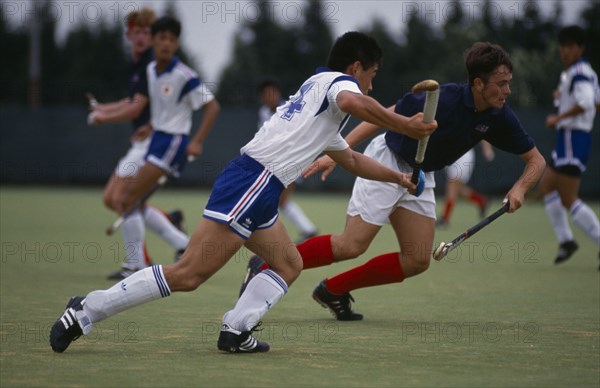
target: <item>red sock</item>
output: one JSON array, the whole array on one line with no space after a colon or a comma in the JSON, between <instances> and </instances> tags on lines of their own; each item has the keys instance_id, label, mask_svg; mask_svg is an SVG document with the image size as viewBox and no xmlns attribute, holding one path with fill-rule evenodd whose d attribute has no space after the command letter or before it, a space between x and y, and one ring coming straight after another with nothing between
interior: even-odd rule
<instances>
[{"instance_id":1,"label":"red sock","mask_svg":"<svg viewBox=\"0 0 600 388\"><path fill-rule=\"evenodd\" d=\"M485 205L486 199L485 197L474 190L471 190L468 196L469 201L473 203L474 203L480 207L482 207Z\"/></svg>"},{"instance_id":2,"label":"red sock","mask_svg":"<svg viewBox=\"0 0 600 388\"><path fill-rule=\"evenodd\" d=\"M362 265L340 274L332 278L326 279L326 288L332 293L341 295L356 289L373 286L401 282L404 278L404 274L399 260L400 256L398 252L381 255L374 258Z\"/></svg>"},{"instance_id":3,"label":"red sock","mask_svg":"<svg viewBox=\"0 0 600 388\"><path fill-rule=\"evenodd\" d=\"M144 252L144 260L146 265L148 266L152 265L152 262L149 254L147 248L145 241L143 246Z\"/></svg>"},{"instance_id":4,"label":"red sock","mask_svg":"<svg viewBox=\"0 0 600 388\"><path fill-rule=\"evenodd\" d=\"M447 200L445 203L444 211L443 214L442 219L444 222L448 222L450 218L455 202L454 200Z\"/></svg>"},{"instance_id":5,"label":"red sock","mask_svg":"<svg viewBox=\"0 0 600 388\"><path fill-rule=\"evenodd\" d=\"M301 255L303 260L303 268L306 269L318 267L332 264L334 260L331 244L331 235L323 235L311 238L298 245L297 248Z\"/></svg>"},{"instance_id":6,"label":"red sock","mask_svg":"<svg viewBox=\"0 0 600 388\"><path fill-rule=\"evenodd\" d=\"M303 263L303 269L308 269L332 264L334 260L331 245L331 235L321 235L309 239L296 246L302 257ZM269 268L268 264L266 262L261 265L261 271Z\"/></svg>"}]
</instances>

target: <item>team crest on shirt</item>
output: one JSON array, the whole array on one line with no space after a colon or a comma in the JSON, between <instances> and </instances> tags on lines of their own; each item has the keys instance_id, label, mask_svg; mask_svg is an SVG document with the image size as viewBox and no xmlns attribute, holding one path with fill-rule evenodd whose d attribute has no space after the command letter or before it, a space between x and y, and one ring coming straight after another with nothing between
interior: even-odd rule
<instances>
[{"instance_id":1,"label":"team crest on shirt","mask_svg":"<svg viewBox=\"0 0 600 388\"><path fill-rule=\"evenodd\" d=\"M161 87L161 91L163 95L168 96L172 94L173 90L173 89L170 85L166 84Z\"/></svg>"},{"instance_id":2,"label":"team crest on shirt","mask_svg":"<svg viewBox=\"0 0 600 388\"><path fill-rule=\"evenodd\" d=\"M481 133L485 133L488 131L489 127L489 126L482 123L480 123L476 125L474 129L478 132Z\"/></svg>"}]
</instances>

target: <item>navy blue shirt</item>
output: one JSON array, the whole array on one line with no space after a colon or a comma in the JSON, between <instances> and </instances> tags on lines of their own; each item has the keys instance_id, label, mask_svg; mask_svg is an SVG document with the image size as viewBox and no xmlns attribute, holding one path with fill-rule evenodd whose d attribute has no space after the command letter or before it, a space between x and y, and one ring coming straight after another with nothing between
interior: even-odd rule
<instances>
[{"instance_id":1,"label":"navy blue shirt","mask_svg":"<svg viewBox=\"0 0 600 388\"><path fill-rule=\"evenodd\" d=\"M441 86L439 102L436 117L438 128L430 137L423 163L423 171L430 171L439 170L453 163L481 140L485 140L501 150L520 155L532 149L535 145L533 140L524 130L515 114L506 104L500 109L488 109L482 112L476 111L472 93L469 84L446 84ZM414 163L418 141L407 136L388 130L385 135L386 144L398 156L411 165ZM407 116L411 116L423 110L425 93L414 94L408 93L396 103L395 112Z\"/></svg>"},{"instance_id":2,"label":"navy blue shirt","mask_svg":"<svg viewBox=\"0 0 600 388\"><path fill-rule=\"evenodd\" d=\"M153 61L154 58L152 46L141 55L138 61L130 63L128 91L129 98L132 100L135 94L140 94L148 96L147 85L147 74L146 70L149 63ZM150 104L147 104L138 117L132 120L132 124L135 131L139 126L144 125L150 122Z\"/></svg>"}]
</instances>

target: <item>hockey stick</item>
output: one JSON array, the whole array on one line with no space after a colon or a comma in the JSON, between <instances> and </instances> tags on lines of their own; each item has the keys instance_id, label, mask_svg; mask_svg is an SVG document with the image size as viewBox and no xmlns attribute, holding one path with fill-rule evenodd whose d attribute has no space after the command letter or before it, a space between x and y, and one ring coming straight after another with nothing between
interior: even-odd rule
<instances>
[{"instance_id":1,"label":"hockey stick","mask_svg":"<svg viewBox=\"0 0 600 388\"><path fill-rule=\"evenodd\" d=\"M479 231L499 217L503 214L507 212L510 206L507 200L501 208L464 232L449 243L441 242L439 246L435 250L432 255L435 260L439 261L464 241Z\"/></svg>"},{"instance_id":2,"label":"hockey stick","mask_svg":"<svg viewBox=\"0 0 600 388\"><path fill-rule=\"evenodd\" d=\"M438 81L432 80L424 80L413 86L412 91L414 93L426 92L426 95L423 110L423 123L429 123L434 120L436 113L440 94ZM419 141L414 163L413 172L411 180L413 184L417 185L417 191L416 196L418 196L424 191L424 175L422 172L422 165L429 139L429 135Z\"/></svg>"},{"instance_id":3,"label":"hockey stick","mask_svg":"<svg viewBox=\"0 0 600 388\"><path fill-rule=\"evenodd\" d=\"M140 208L157 190L166 184L167 180L167 175L162 175L159 179L157 183L153 186L136 201L132 207L119 216L105 231L106 235L110 236L122 225L126 218L130 216L134 212Z\"/></svg>"}]
</instances>

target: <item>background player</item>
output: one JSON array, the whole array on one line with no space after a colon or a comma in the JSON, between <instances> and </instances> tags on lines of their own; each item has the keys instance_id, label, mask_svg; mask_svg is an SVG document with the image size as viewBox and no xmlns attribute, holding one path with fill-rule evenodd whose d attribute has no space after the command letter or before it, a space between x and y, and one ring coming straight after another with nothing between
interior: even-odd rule
<instances>
[{"instance_id":1,"label":"background player","mask_svg":"<svg viewBox=\"0 0 600 388\"><path fill-rule=\"evenodd\" d=\"M357 32L349 32L336 39L329 56L328 66L304 82L300 88L241 150L242 155L234 160L221 172L214 185L202 218L181 261L167 266L156 265L138 272L107 290L90 292L86 297L73 297L64 313L51 330L50 340L53 351L62 352L80 335L89 332L91 325L132 307L167 296L176 291L192 291L212 276L244 245L267 260L272 267L253 278L233 309L224 314L217 348L230 352L263 352L269 350L269 345L256 340L251 334L261 317L281 299L301 271L302 261L282 222L278 218L278 203L281 192L323 151L339 164L354 174L402 185L413 191L417 189L410 181L410 175L391 170L365 156L350 149L340 134L351 114L380 126L406 131L416 138L427 136L435 129L436 123L422 124L422 112L410 118L390 112L367 95L382 58L381 50L374 39Z\"/></svg>"},{"instance_id":2,"label":"background player","mask_svg":"<svg viewBox=\"0 0 600 388\"><path fill-rule=\"evenodd\" d=\"M151 114L151 124L154 129L144 163L133 179L124 182L124 187L115 201L115 208L120 214L126 211L166 173L177 178L185 162L186 155L197 156L202 152L203 144L215 121L220 108L212 93L199 79L196 73L175 56L181 27L178 21L171 18L161 18L152 25L152 38L155 60L146 67L147 86L140 88L137 104L149 105ZM141 209L128 216L122 226L128 260L121 272L125 277L147 266L143 260L144 216L148 209ZM193 110L204 107L204 114L198 130L192 141L187 140L191 128ZM102 121L118 118L107 114L99 113L94 119ZM184 234L180 240L181 250L186 249L189 240Z\"/></svg>"},{"instance_id":3,"label":"background player","mask_svg":"<svg viewBox=\"0 0 600 388\"><path fill-rule=\"evenodd\" d=\"M361 320L363 316L352 311L350 291L360 288L400 282L425 271L429 268L435 229L435 203L433 171L441 169L455 161L479 142L484 139L500 149L516 154L526 163L522 174L505 196L510 205L509 213L522 207L525 193L536 184L543 172L545 161L511 109L505 103L511 92L512 64L507 53L499 46L478 41L465 53L465 63L469 78L469 84L447 84L441 86L440 99L436 116L439 128L431 135L422 168L426 172L425 191L418 197L413 196L404 187L357 178L348 207L345 230L339 235L321 235L308 240L298 246L305 270L357 257L365 252L383 225L390 222L398 240L400 251L380 255L355 268L322 281L313 291L313 298L331 311L338 320ZM401 171L411 171L418 143L409 133L388 128L385 133L373 139L365 151L366 155L391 168ZM410 115L423 110L424 94L408 93L389 109L403 115ZM382 127L362 122L349 133L345 140L352 146L359 144L377 132ZM335 166L334 161L324 155L303 174L308 175L324 168L323 180L329 175ZM250 263L255 268L265 268L255 263ZM254 269L247 278L252 278Z\"/></svg>"},{"instance_id":4,"label":"background player","mask_svg":"<svg viewBox=\"0 0 600 388\"><path fill-rule=\"evenodd\" d=\"M287 217L300 233L300 236L297 242L299 243L317 234L317 229L299 205L294 201L291 198L297 184L303 178L299 178L297 181L292 183L283 191L280 199L279 210ZM285 103L282 97L281 90L278 83L274 80L270 79L266 79L259 85L259 94L262 105L259 109L259 116L258 129L275 114L277 107Z\"/></svg>"},{"instance_id":5,"label":"background player","mask_svg":"<svg viewBox=\"0 0 600 388\"><path fill-rule=\"evenodd\" d=\"M98 125L111 122L131 121L134 131L131 140L131 147L125 156L120 160L103 193L104 204L110 209L116 211L118 201L122 196L127 183L135 178L142 164L150 142L152 130L150 123L150 109L145 91L147 87L146 67L154 59L150 29L156 18L154 11L148 8L143 8L128 14L126 20L127 38L131 45L132 54L129 75L129 96L117 102L101 104L90 97L90 106L91 112L89 122ZM188 237L182 232L183 214L180 210L176 210L166 215L162 210L146 205L142 214L145 226L168 242L176 251L176 257L182 254L189 241ZM118 279L125 278L142 266L130 261L130 255L126 255L127 261L121 269L109 275L108 279ZM128 241L129 230L132 226L129 221L123 224L124 241ZM151 264L144 245L142 249L144 256L144 266ZM133 248L125 245L126 252Z\"/></svg>"},{"instance_id":6,"label":"background player","mask_svg":"<svg viewBox=\"0 0 600 388\"><path fill-rule=\"evenodd\" d=\"M546 120L546 126L556 129L556 145L549 165L541 181L540 187L546 210L560 245L554 262L558 264L568 260L578 248L567 218L567 208L574 223L590 237L600 247L600 224L598 218L592 209L578 197L581 180L581 175L585 171L591 149L591 132L596 111L598 83L598 76L583 57L585 37L584 30L576 25L562 28L558 35L560 57L565 70L561 73L559 86L554 95L558 110L558 114L549 115Z\"/></svg>"},{"instance_id":7,"label":"background player","mask_svg":"<svg viewBox=\"0 0 600 388\"><path fill-rule=\"evenodd\" d=\"M478 207L480 218L484 218L485 216L488 201L486 197L469 186L468 183L475 167L475 150L472 148L451 165L445 168L446 178L447 176L444 203L444 209L442 215L436 222L436 226L441 227L448 227L452 211L459 195ZM488 162L493 160L495 155L492 147L487 141L481 141L481 144L484 157Z\"/></svg>"}]
</instances>

